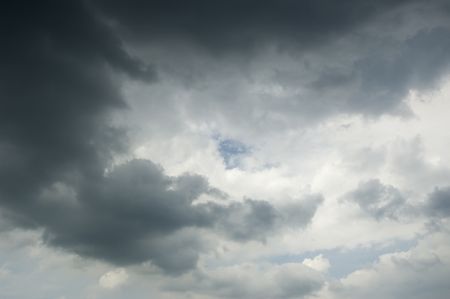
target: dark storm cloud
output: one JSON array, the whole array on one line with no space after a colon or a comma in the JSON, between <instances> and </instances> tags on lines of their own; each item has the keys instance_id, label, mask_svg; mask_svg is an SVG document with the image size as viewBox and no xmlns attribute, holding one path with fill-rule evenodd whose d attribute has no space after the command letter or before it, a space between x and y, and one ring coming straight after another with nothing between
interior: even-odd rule
<instances>
[{"instance_id":1,"label":"dark storm cloud","mask_svg":"<svg viewBox=\"0 0 450 299\"><path fill-rule=\"evenodd\" d=\"M200 0L188 1L162 0L144 1L140 0L124 1L107 1L99 0L94 2L106 16L117 22L126 33L139 40L177 40L197 44L209 50L219 53L223 51L246 51L266 44L275 42L281 46L309 47L347 31L377 14L393 8L408 1L379 1L373 2L349 1L315 1L311 0L293 1L280 1L272 0L268 1L246 0L216 1Z\"/></svg>"},{"instance_id":2,"label":"dark storm cloud","mask_svg":"<svg viewBox=\"0 0 450 299\"><path fill-rule=\"evenodd\" d=\"M59 206L54 202L48 203L44 202L38 207L42 210L30 213L32 218L41 217L35 221L46 228L46 241L50 244L70 250L82 256L98 258L120 265L128 265L151 260L155 264L171 273L175 273L192 268L195 264L203 245L199 237L194 235L174 234L185 227L210 227L214 219L202 209L191 204L201 194L208 193L210 189L207 183L201 176L187 175L174 178L165 176L161 168L147 160L134 160L117 167L106 176L94 181L90 181L81 186L75 203L68 203L63 207L64 198L59 198L60 214L56 217L49 214L52 207Z\"/></svg>"},{"instance_id":3,"label":"dark storm cloud","mask_svg":"<svg viewBox=\"0 0 450 299\"><path fill-rule=\"evenodd\" d=\"M29 197L42 185L64 175L74 175L79 172L97 175L99 167L108 156L110 151L120 148L120 130L106 126L103 118L106 111L123 106L119 93L109 75L109 69L113 68L134 77L145 78L152 78L152 72L128 55L117 38L107 27L97 20L80 1L8 1L2 3L0 25L2 29L0 53L0 95L1 99L0 120L0 166L1 195L3 200L8 200L11 205L15 205Z\"/></svg>"},{"instance_id":4,"label":"dark storm cloud","mask_svg":"<svg viewBox=\"0 0 450 299\"><path fill-rule=\"evenodd\" d=\"M355 190L345 195L344 198L345 198L358 204L361 209L368 214L378 220L386 218L396 219L409 208L404 197L398 189L390 185L384 185L378 179L373 179L365 182L361 182Z\"/></svg>"},{"instance_id":5,"label":"dark storm cloud","mask_svg":"<svg viewBox=\"0 0 450 299\"><path fill-rule=\"evenodd\" d=\"M273 233L287 226L294 227L302 227L310 221L322 199L314 197L291 205L297 210L291 210L289 215L282 209L278 209L265 201L247 199L242 202L232 202L225 204L206 203L192 204L201 194L217 195L217 190L211 188L203 177L187 174L176 177L165 176L160 167L147 160L132 160L115 168L105 176L96 180L85 181L74 195L71 186L57 184L44 189L33 204L22 210L20 216L27 217L27 221L45 229L45 241L49 244L69 250L82 256L95 258L107 261L117 265L128 265L149 261L171 274L177 274L195 267L199 254L207 249L207 245L202 239L198 229L208 230L213 233L226 236L236 241L243 242L254 240L263 241ZM291 220L294 215L297 221Z\"/></svg>"}]
</instances>

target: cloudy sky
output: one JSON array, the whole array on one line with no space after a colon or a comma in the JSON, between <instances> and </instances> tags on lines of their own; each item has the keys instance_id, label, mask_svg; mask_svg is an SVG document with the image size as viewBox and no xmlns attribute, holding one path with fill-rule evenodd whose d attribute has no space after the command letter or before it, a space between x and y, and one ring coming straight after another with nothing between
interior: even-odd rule
<instances>
[{"instance_id":1,"label":"cloudy sky","mask_svg":"<svg viewBox=\"0 0 450 299\"><path fill-rule=\"evenodd\" d=\"M137 299L144 298L173 299L302 299L445 299L450 298L450 3L444 0L421 1L243 0L156 0L146 1L84 0L2 1L1 5L0 78L0 297L8 299Z\"/></svg>"}]
</instances>

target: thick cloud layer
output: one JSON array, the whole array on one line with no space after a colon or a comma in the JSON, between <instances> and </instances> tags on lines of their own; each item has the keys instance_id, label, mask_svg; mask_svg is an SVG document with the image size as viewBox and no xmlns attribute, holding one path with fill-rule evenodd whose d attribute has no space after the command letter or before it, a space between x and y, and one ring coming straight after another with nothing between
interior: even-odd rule
<instances>
[{"instance_id":1,"label":"thick cloud layer","mask_svg":"<svg viewBox=\"0 0 450 299\"><path fill-rule=\"evenodd\" d=\"M177 40L197 44L219 54L224 51L240 52L251 50L255 50L259 47L275 42L282 46L306 48L321 43L337 36L364 22L371 17L382 12L395 7L405 1L378 1L374 3L363 3L356 1L337 2L333 1L266 1L262 2L253 0L212 1L198 0L180 3L176 1L143 1L139 0L127 2L119 1L101 1L94 1L107 16L118 22L119 26L128 33L140 39L155 40Z\"/></svg>"},{"instance_id":2,"label":"thick cloud layer","mask_svg":"<svg viewBox=\"0 0 450 299\"><path fill-rule=\"evenodd\" d=\"M303 298L314 295L333 281L320 271L333 267L323 253L338 248L408 240L429 232L432 222L445 234L450 213L448 175L444 151L449 145L439 139L443 126L430 121L423 139L399 146L398 153L389 148L409 133L404 124L398 138L390 135L398 118L386 120L382 116L412 116L412 95L434 89L450 69L450 6L444 1L309 1L203 0L185 1L21 0L0 4L0 157L0 232L26 229L42 233L43 244L88 260L104 261L103 267L157 266L155 285L165 279L183 283L177 288L172 284L161 289L172 293L190 291L201 296L220 298ZM383 272L399 278L401 287L417 279L419 271L401 278L408 267L427 270L431 281L419 288L436 287L435 298L446 298L448 291L442 281L449 268L446 247L432 256L422 259L423 249L393 254L381 259L372 269L362 271L373 285L385 285ZM159 142L169 140L174 144L172 153L181 167L164 167L147 159L138 159L133 143L152 144L161 151L152 161L170 160ZM338 284L334 295L351 298L368 296L369 289L348 286L347 282L361 285L356 272ZM204 143L179 143L179 138L196 135ZM385 298L407 294L390 285ZM123 281L133 278L132 267L119 271ZM448 244L448 235L422 243ZM126 126L143 128L142 141ZM342 198L364 213L355 215ZM0 278L8 273L0 263ZM307 262L286 263L299 258ZM194 169L203 175L184 172ZM441 277L431 276L435 268ZM359 152L364 160L352 155Z\"/></svg>"},{"instance_id":3,"label":"thick cloud layer","mask_svg":"<svg viewBox=\"0 0 450 299\"><path fill-rule=\"evenodd\" d=\"M24 204L44 185L57 180L75 179L78 174L84 179L102 174L103 165L113 151L121 149L121 131L105 124L105 113L111 109L125 106L110 75L111 67L134 77L151 78L153 73L145 71L140 63L129 56L122 48L120 41L106 26L97 20L81 2L73 1L68 2L50 1L38 2L18 1L2 3L1 27L7 30L2 36L0 55L2 67L0 73L1 80L0 143L0 160L1 194L2 200L13 206Z\"/></svg>"}]
</instances>

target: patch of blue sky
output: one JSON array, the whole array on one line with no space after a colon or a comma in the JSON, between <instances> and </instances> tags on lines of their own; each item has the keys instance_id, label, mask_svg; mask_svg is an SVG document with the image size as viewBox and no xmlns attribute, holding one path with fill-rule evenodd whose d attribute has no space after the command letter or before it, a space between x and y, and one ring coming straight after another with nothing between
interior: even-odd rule
<instances>
[{"instance_id":1,"label":"patch of blue sky","mask_svg":"<svg viewBox=\"0 0 450 299\"><path fill-rule=\"evenodd\" d=\"M411 240L403 241L404 240L394 242L388 245L378 245L367 247L360 247L353 249L336 249L317 251L313 251L297 255L284 255L269 257L269 261L277 264L281 264L291 262L300 262L307 258L313 258L320 254L329 260L331 266L328 273L331 277L338 279L345 277L356 270L371 266L382 255L395 252L405 251L413 247L417 244L417 240Z\"/></svg>"},{"instance_id":2,"label":"patch of blue sky","mask_svg":"<svg viewBox=\"0 0 450 299\"><path fill-rule=\"evenodd\" d=\"M226 169L231 169L240 167L241 160L244 156L250 154L251 150L249 146L237 140L233 139L222 139L218 137L214 139L218 141L217 147L220 154L223 159Z\"/></svg>"}]
</instances>

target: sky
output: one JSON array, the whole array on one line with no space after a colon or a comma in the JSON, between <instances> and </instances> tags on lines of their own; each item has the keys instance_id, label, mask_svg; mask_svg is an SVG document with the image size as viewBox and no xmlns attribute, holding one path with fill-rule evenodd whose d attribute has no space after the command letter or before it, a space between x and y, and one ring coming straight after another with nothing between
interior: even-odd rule
<instances>
[{"instance_id":1,"label":"sky","mask_svg":"<svg viewBox=\"0 0 450 299\"><path fill-rule=\"evenodd\" d=\"M8 299L142 299L361 299L448 299L450 295L450 7L447 0L420 1L244 0L130 0L2 1L0 12L0 247L0 297Z\"/></svg>"}]
</instances>

